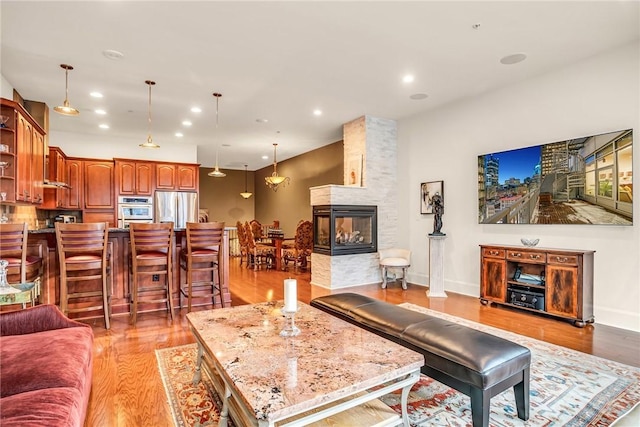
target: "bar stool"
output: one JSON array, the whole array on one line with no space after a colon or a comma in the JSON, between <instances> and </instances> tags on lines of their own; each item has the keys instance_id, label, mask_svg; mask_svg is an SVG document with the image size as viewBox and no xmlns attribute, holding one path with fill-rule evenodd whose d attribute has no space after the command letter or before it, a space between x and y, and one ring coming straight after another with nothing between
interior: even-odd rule
<instances>
[{"instance_id":1,"label":"bar stool","mask_svg":"<svg viewBox=\"0 0 640 427\"><path fill-rule=\"evenodd\" d=\"M25 223L0 223L0 259L8 261L7 270L8 282L11 284L21 284L29 282L35 282L39 285L38 277L42 280L43 272L43 258L28 254L27 246L28 238L28 229L26 221ZM38 288L34 287L31 299L31 305L34 305L40 293Z\"/></svg>"},{"instance_id":2,"label":"bar stool","mask_svg":"<svg viewBox=\"0 0 640 427\"><path fill-rule=\"evenodd\" d=\"M106 330L110 328L110 301L111 295L108 284L108 277L110 273L107 251L108 233L108 223L56 223L55 227L60 269L60 307L63 314L103 310ZM83 300L78 308L69 308L70 299L85 299L93 297L101 297L101 305L85 306ZM91 286L81 282L96 281L100 280L101 284L99 289L86 289ZM71 293L70 283L76 283Z\"/></svg>"},{"instance_id":3,"label":"bar stool","mask_svg":"<svg viewBox=\"0 0 640 427\"><path fill-rule=\"evenodd\" d=\"M173 280L173 266L172 262L174 227L173 222L148 224L140 223L133 223L129 224L131 248L131 255L130 259L132 275L130 301L130 314L133 326L137 323L138 303L166 303L172 322L174 318L172 298ZM142 285L142 278L157 275L165 275L164 284L148 284ZM141 298L141 294L145 294L145 299ZM159 295L158 291L162 291L163 295Z\"/></svg>"},{"instance_id":4,"label":"bar stool","mask_svg":"<svg viewBox=\"0 0 640 427\"><path fill-rule=\"evenodd\" d=\"M224 308L224 297L222 293L222 275L220 267L222 244L225 222L198 223L188 222L186 226L186 249L182 249L180 253L180 308L182 308L182 300L183 294L188 300L188 312L191 312L194 290L205 289L207 293L196 295L200 297L211 297L215 307L215 296L219 295L221 304ZM206 273L211 275L210 279L194 281L194 273ZM186 290L183 285L181 277L183 269L186 273Z\"/></svg>"}]
</instances>

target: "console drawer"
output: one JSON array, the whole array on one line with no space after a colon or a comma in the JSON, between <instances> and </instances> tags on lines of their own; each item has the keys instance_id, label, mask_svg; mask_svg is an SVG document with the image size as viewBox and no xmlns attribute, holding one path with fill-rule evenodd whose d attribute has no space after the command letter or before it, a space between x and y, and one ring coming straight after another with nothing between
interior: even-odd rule
<instances>
[{"instance_id":1,"label":"console drawer","mask_svg":"<svg viewBox=\"0 0 640 427\"><path fill-rule=\"evenodd\" d=\"M548 263L556 265L565 265L578 266L578 256L562 254L548 253Z\"/></svg>"},{"instance_id":2,"label":"console drawer","mask_svg":"<svg viewBox=\"0 0 640 427\"><path fill-rule=\"evenodd\" d=\"M483 248L482 251L482 257L499 258L504 259L505 257L505 249L495 248Z\"/></svg>"},{"instance_id":3,"label":"console drawer","mask_svg":"<svg viewBox=\"0 0 640 427\"><path fill-rule=\"evenodd\" d=\"M531 263L539 263L543 264L546 263L546 254L538 252L524 251L509 249L506 256L508 260L515 261L521 261Z\"/></svg>"}]
</instances>

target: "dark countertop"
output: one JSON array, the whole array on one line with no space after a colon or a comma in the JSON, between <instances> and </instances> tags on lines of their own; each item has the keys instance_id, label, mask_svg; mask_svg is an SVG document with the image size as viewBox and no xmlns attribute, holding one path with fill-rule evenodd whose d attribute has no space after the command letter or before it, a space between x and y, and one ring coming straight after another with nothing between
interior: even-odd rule
<instances>
[{"instance_id":1,"label":"dark countertop","mask_svg":"<svg viewBox=\"0 0 640 427\"><path fill-rule=\"evenodd\" d=\"M28 230L29 234L42 234L55 233L55 228L44 228L40 229ZM109 228L109 232L129 232L129 229L121 228Z\"/></svg>"}]
</instances>

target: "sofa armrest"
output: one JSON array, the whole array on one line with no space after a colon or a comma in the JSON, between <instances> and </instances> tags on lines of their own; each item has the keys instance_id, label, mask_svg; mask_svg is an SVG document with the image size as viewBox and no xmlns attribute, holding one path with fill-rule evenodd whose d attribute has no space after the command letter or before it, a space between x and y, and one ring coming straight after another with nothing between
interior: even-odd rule
<instances>
[{"instance_id":1,"label":"sofa armrest","mask_svg":"<svg viewBox=\"0 0 640 427\"><path fill-rule=\"evenodd\" d=\"M73 327L86 327L90 328L90 326L79 322L68 319L55 305L47 304L28 308L23 310L10 312L0 313L0 335L4 336L11 335L19 335L44 331L49 330Z\"/></svg>"}]
</instances>

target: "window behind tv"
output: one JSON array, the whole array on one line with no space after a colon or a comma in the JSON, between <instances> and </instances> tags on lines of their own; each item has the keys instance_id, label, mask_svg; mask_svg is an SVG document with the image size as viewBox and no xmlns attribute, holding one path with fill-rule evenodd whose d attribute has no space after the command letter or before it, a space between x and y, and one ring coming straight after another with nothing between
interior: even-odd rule
<instances>
[{"instance_id":1,"label":"window behind tv","mask_svg":"<svg viewBox=\"0 0 640 427\"><path fill-rule=\"evenodd\" d=\"M585 224L608 225L632 225L633 178L632 159L633 131L628 129L607 133L582 137L535 146L487 154L478 156L478 198L479 202L478 221L482 224Z\"/></svg>"}]
</instances>

